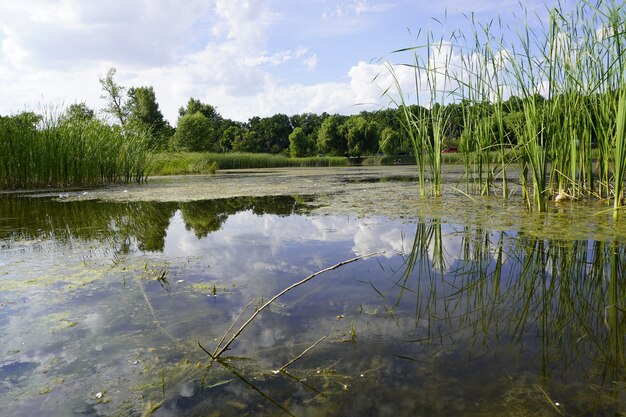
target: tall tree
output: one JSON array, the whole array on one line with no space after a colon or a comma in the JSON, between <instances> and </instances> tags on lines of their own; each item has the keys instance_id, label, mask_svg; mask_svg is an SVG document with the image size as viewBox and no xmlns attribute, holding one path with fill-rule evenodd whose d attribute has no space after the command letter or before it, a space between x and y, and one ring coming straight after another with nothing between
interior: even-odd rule
<instances>
[{"instance_id":1,"label":"tall tree","mask_svg":"<svg viewBox=\"0 0 626 417\"><path fill-rule=\"evenodd\" d=\"M193 115L198 113L205 117L207 124L209 127L209 131L205 138L205 150L214 151L220 151L221 149L220 142L225 125L223 127L224 120L215 107L209 104L204 103L194 98L190 98L186 106L179 109L179 125L181 120L184 116Z\"/></svg>"},{"instance_id":2,"label":"tall tree","mask_svg":"<svg viewBox=\"0 0 626 417\"><path fill-rule=\"evenodd\" d=\"M102 87L104 93L100 97L108 102L103 111L113 117L122 125L124 125L128 117L127 108L125 105L125 94L126 88L116 83L115 79L116 69L115 67L110 67L105 77L100 77L99 81Z\"/></svg>"},{"instance_id":3,"label":"tall tree","mask_svg":"<svg viewBox=\"0 0 626 417\"><path fill-rule=\"evenodd\" d=\"M193 114L199 112L203 114L207 119L215 121L221 121L222 117L217 111L215 107L209 104L203 103L199 100L194 98L190 98L187 103L186 107L179 107L179 116L183 116L187 114Z\"/></svg>"},{"instance_id":4,"label":"tall tree","mask_svg":"<svg viewBox=\"0 0 626 417\"><path fill-rule=\"evenodd\" d=\"M361 115L357 116L351 116L343 126L348 147L348 151L351 156L359 156L374 153L377 149L379 142L378 126L375 122L366 120L364 116Z\"/></svg>"},{"instance_id":5,"label":"tall tree","mask_svg":"<svg viewBox=\"0 0 626 417\"><path fill-rule=\"evenodd\" d=\"M66 122L75 123L79 123L89 121L95 119L95 114L94 110L90 108L83 102L79 103L74 103L70 105L66 108L64 112L61 116L61 120Z\"/></svg>"},{"instance_id":6,"label":"tall tree","mask_svg":"<svg viewBox=\"0 0 626 417\"><path fill-rule=\"evenodd\" d=\"M207 151L207 141L211 133L211 123L202 113L197 112L193 114L186 114L178 119L178 126L172 140L172 147L177 150L190 151Z\"/></svg>"},{"instance_id":7,"label":"tall tree","mask_svg":"<svg viewBox=\"0 0 626 417\"><path fill-rule=\"evenodd\" d=\"M335 115L327 117L322 123L318 132L317 143L318 151L322 153L326 153L334 155L344 155L347 151L347 146L345 138L341 130L342 122L341 116Z\"/></svg>"},{"instance_id":8,"label":"tall tree","mask_svg":"<svg viewBox=\"0 0 626 417\"><path fill-rule=\"evenodd\" d=\"M128 99L126 103L128 118L128 122L136 126L146 129L149 133L151 149L163 149L166 147L169 137L173 134L173 130L169 124L164 118L159 108L154 91L153 87L133 87L128 90Z\"/></svg>"},{"instance_id":9,"label":"tall tree","mask_svg":"<svg viewBox=\"0 0 626 417\"><path fill-rule=\"evenodd\" d=\"M279 153L289 148L289 136L293 130L290 119L287 115L278 113L272 116L264 118L254 117L249 120L250 130L254 131L259 138L262 144L262 152Z\"/></svg>"},{"instance_id":10,"label":"tall tree","mask_svg":"<svg viewBox=\"0 0 626 417\"><path fill-rule=\"evenodd\" d=\"M402 145L402 139L400 135L397 131L390 127L385 127L381 134L380 142L379 146L381 151L386 155L397 155L402 152L407 152L408 154L408 149L405 149Z\"/></svg>"},{"instance_id":11,"label":"tall tree","mask_svg":"<svg viewBox=\"0 0 626 417\"><path fill-rule=\"evenodd\" d=\"M221 152L227 152L232 151L235 144L242 142L246 131L247 130L239 125L233 124L223 131L222 136L219 142Z\"/></svg>"},{"instance_id":12,"label":"tall tree","mask_svg":"<svg viewBox=\"0 0 626 417\"><path fill-rule=\"evenodd\" d=\"M311 136L306 134L302 127L296 127L293 131L289 136L290 145L289 148L291 157L303 157L312 155L315 149L315 140Z\"/></svg>"},{"instance_id":13,"label":"tall tree","mask_svg":"<svg viewBox=\"0 0 626 417\"><path fill-rule=\"evenodd\" d=\"M320 127L323 120L321 116L314 113L304 113L302 114L294 115L290 117L291 124L294 129L299 127L302 128L305 134L316 138Z\"/></svg>"}]
</instances>

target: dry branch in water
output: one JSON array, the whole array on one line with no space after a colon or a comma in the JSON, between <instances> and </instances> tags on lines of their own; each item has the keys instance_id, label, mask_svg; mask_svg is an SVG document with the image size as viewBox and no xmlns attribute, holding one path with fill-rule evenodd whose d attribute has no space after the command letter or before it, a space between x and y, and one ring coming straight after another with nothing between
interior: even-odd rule
<instances>
[{"instance_id":1,"label":"dry branch in water","mask_svg":"<svg viewBox=\"0 0 626 417\"><path fill-rule=\"evenodd\" d=\"M361 256L360 256L341 262L329 267L316 272L284 289L269 300L252 314L227 342L220 348L221 343L232 328L234 323L230 327L224 335L218 344L213 354L209 354L213 360L218 359L230 346L243 331L262 311L287 292L305 283L317 276L335 269L347 264L363 259L383 254L385 252L376 252ZM203 347L202 349L208 353ZM238 320L239 316L235 321L236 322Z\"/></svg>"}]
</instances>

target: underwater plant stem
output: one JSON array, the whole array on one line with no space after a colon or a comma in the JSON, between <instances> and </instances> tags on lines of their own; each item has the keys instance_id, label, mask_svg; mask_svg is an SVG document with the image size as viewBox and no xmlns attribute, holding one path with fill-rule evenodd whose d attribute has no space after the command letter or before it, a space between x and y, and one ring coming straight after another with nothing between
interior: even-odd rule
<instances>
[{"instance_id":1,"label":"underwater plant stem","mask_svg":"<svg viewBox=\"0 0 626 417\"><path fill-rule=\"evenodd\" d=\"M290 365L301 358L307 353L314 348L320 343L324 340L325 340L327 336L324 336L321 338L312 345L306 349L301 353L299 355L292 359L284 365L279 369L279 372L283 372Z\"/></svg>"},{"instance_id":2,"label":"underwater plant stem","mask_svg":"<svg viewBox=\"0 0 626 417\"><path fill-rule=\"evenodd\" d=\"M172 341L175 343L178 343L178 340L162 326L160 322L157 318L156 313L148 297L143 284L140 280L139 286L147 306L153 319L154 323L161 332Z\"/></svg>"}]
</instances>

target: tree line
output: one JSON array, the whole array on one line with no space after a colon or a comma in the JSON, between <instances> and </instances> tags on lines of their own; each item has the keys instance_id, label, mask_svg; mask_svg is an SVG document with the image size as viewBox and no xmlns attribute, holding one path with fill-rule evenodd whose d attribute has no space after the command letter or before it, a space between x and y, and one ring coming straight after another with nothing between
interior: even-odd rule
<instances>
[{"instance_id":1,"label":"tree line","mask_svg":"<svg viewBox=\"0 0 626 417\"><path fill-rule=\"evenodd\" d=\"M364 111L354 115L304 113L295 115L277 114L267 117L252 117L246 122L235 121L222 116L213 105L191 98L178 112L177 126L173 128L160 111L153 87L148 86L125 88L115 81L116 68L111 68L104 77L99 78L106 106L102 109L106 120L98 119L97 113L83 102L69 105L58 119L64 123L107 122L124 129L141 130L147 134L149 149L153 151L228 152L244 152L282 154L297 157L321 155L336 156L361 156L378 154L391 155L412 155L415 150L407 137L399 109L389 108L376 111ZM464 148L464 135L471 130L466 128L468 115L474 114L480 118L474 123L492 124L493 104L462 101L431 109L416 105L409 106L416 119L428 117L430 112L437 111L444 113L444 146ZM522 100L514 96L501 104L504 113L503 126L493 129L504 129L504 134L493 135L492 142L504 140L511 145L517 142L516 134L523 120ZM42 116L29 112L26 119L35 125L43 120ZM13 116L25 120L26 113ZM540 96L536 96L538 102L544 99ZM496 143L485 143L486 147Z\"/></svg>"}]
</instances>

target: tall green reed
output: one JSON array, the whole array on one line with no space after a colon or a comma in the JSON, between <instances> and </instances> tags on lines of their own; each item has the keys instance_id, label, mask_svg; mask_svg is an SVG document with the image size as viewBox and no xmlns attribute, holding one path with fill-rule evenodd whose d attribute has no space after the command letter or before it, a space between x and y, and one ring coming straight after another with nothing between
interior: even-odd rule
<instances>
[{"instance_id":1,"label":"tall green reed","mask_svg":"<svg viewBox=\"0 0 626 417\"><path fill-rule=\"evenodd\" d=\"M426 44L420 47L399 49L393 53L399 53L411 51L414 59L412 63L402 64L413 71L413 79L416 100L415 104L409 104L400 79L392 65L385 65L392 77L392 85L387 87L384 94L388 96L392 104L401 109L400 123L412 145L418 172L418 179L420 186L420 193L423 197L427 192L426 183L428 179L425 167L429 167L432 194L439 197L442 193L442 175L441 171L442 159L441 154L448 124L449 115L445 110L445 105L450 95L450 85L452 78L449 72L452 56L452 50L449 46L449 42L442 38L435 40L430 32L426 37ZM428 109L421 106L422 96L428 104ZM418 53L424 51L425 57Z\"/></svg>"},{"instance_id":2,"label":"tall green reed","mask_svg":"<svg viewBox=\"0 0 626 417\"><path fill-rule=\"evenodd\" d=\"M614 158L615 162L614 175L615 178L614 182L615 186L614 197L614 214L616 218L618 215L618 209L623 205L624 199L624 179L626 175L626 85L621 87L618 105L615 138L615 154Z\"/></svg>"},{"instance_id":3,"label":"tall green reed","mask_svg":"<svg viewBox=\"0 0 626 417\"><path fill-rule=\"evenodd\" d=\"M441 108L453 104L462 106L464 131L461 138L468 192L472 181L474 192L488 194L493 190L496 176L502 175L502 195L507 196L506 156L513 148L519 157L511 162L520 166L523 196L528 196L529 206L545 212L549 199L600 197L612 197L615 209L622 204L625 154L621 120L625 111L621 92L625 87L626 4L613 1L594 4L581 2L566 10L560 5L547 10L548 21L538 26L523 6L518 21L525 22L521 30L515 31L500 22L481 24L470 17L473 32L470 37L456 30L448 39L435 41L430 34L422 46L400 49L396 53L412 52L412 64L404 64L414 71L417 104L426 104L430 113L426 119L415 119L407 109L407 93L391 65L394 89L386 89L387 96L395 95L391 102L402 110L407 136L415 145L418 168L423 176L423 165L429 165L436 183L441 161L437 156L447 121ZM522 123L515 124L513 132L517 142L512 142L505 126L505 102L510 95L519 97ZM498 168L492 165L490 154L495 151L500 155ZM598 151L592 150L597 143Z\"/></svg>"},{"instance_id":4,"label":"tall green reed","mask_svg":"<svg viewBox=\"0 0 626 417\"><path fill-rule=\"evenodd\" d=\"M349 161L344 157L308 157L292 158L281 155L257 153L232 152L228 153L182 152L164 152L153 155L146 171L151 175L199 174L212 174L218 169L240 169L263 168L294 167L318 167L347 166Z\"/></svg>"},{"instance_id":5,"label":"tall green reed","mask_svg":"<svg viewBox=\"0 0 626 417\"><path fill-rule=\"evenodd\" d=\"M116 126L109 126L97 120L81 122L72 122L51 118L33 120L32 116L22 115L3 117L0 121L0 188L28 188L57 187L111 183L126 183L143 180L145 176L144 172L147 159L147 136L142 132L122 129Z\"/></svg>"}]
</instances>

